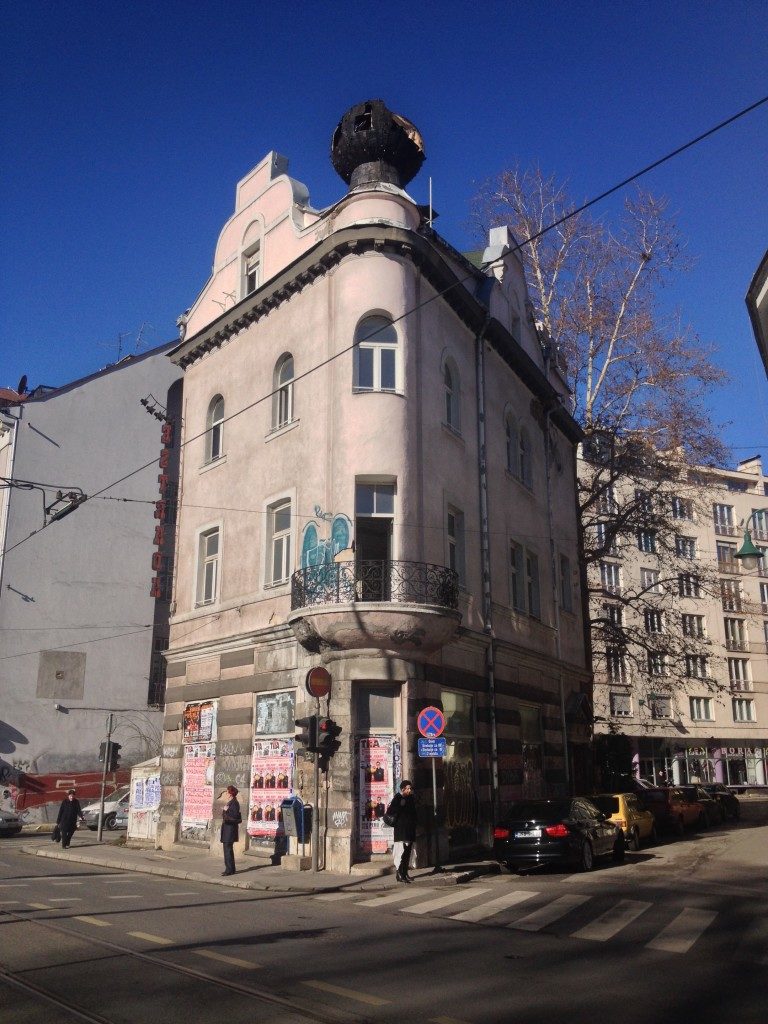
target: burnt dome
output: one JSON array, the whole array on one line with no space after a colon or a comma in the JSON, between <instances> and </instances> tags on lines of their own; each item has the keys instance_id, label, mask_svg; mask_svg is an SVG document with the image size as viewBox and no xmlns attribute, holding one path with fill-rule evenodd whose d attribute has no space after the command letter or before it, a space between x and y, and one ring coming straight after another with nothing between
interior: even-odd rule
<instances>
[{"instance_id":1,"label":"burnt dome","mask_svg":"<svg viewBox=\"0 0 768 1024\"><path fill-rule=\"evenodd\" d=\"M418 172L425 158L423 141L418 130L412 122L388 109L382 100L370 100L354 106L345 113L334 132L331 149L331 160L336 171L351 188L368 183L387 182L404 188Z\"/></svg>"}]
</instances>

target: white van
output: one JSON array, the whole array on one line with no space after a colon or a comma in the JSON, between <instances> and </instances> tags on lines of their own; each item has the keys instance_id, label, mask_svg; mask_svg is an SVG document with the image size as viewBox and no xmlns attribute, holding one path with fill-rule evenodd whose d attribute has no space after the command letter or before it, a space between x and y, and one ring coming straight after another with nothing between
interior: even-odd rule
<instances>
[{"instance_id":1,"label":"white van","mask_svg":"<svg viewBox=\"0 0 768 1024\"><path fill-rule=\"evenodd\" d=\"M103 828L110 830L127 828L130 793L129 788L123 788L105 797ZM83 812L86 826L92 830L97 830L100 805L100 800L83 808Z\"/></svg>"}]
</instances>

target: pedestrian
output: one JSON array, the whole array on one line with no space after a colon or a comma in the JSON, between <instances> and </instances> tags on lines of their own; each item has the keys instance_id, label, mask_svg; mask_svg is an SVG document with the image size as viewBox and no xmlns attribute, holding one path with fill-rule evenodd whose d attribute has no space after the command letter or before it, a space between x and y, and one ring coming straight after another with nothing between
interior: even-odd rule
<instances>
[{"instance_id":1,"label":"pedestrian","mask_svg":"<svg viewBox=\"0 0 768 1024\"><path fill-rule=\"evenodd\" d=\"M62 849L69 848L72 836L77 827L78 817L81 822L85 821L81 806L75 795L75 789L69 789L66 798L61 802L57 817L57 825L60 829Z\"/></svg>"},{"instance_id":2,"label":"pedestrian","mask_svg":"<svg viewBox=\"0 0 768 1024\"><path fill-rule=\"evenodd\" d=\"M242 821L240 806L237 797L239 790L231 785L225 789L230 798L222 813L221 840L223 847L225 869L222 875L228 876L235 874L234 844L239 838L238 824Z\"/></svg>"},{"instance_id":3,"label":"pedestrian","mask_svg":"<svg viewBox=\"0 0 768 1024\"><path fill-rule=\"evenodd\" d=\"M396 878L398 882L410 883L414 880L409 876L409 871L412 849L416 837L417 813L412 783L408 780L402 780L399 787L399 792L394 796L387 809L386 814L394 818L394 836L393 859L396 870Z\"/></svg>"}]
</instances>

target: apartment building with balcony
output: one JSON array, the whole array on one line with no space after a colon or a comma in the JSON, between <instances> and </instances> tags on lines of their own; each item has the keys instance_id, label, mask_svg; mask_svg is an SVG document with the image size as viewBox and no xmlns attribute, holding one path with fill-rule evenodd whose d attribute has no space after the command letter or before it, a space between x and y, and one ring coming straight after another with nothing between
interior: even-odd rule
<instances>
[{"instance_id":1,"label":"apartment building with balcony","mask_svg":"<svg viewBox=\"0 0 768 1024\"><path fill-rule=\"evenodd\" d=\"M446 755L437 766L442 855L489 842L496 806L522 794L557 794L583 784L589 769L584 622L578 567L575 456L580 432L567 410L567 391L557 360L544 348L531 318L521 266L508 230L494 229L485 251L466 258L434 231L429 212L404 191L425 157L417 128L375 100L349 110L335 131L331 159L350 190L325 211L311 208L306 188L287 175L287 160L272 152L237 185L235 211L220 234L211 278L182 320L183 337L171 358L184 370L184 439L174 601L168 662L159 843L197 843L218 851L219 799L226 784L238 785L244 816L241 847L255 858L310 851L286 837L280 805L291 793L312 804L314 768L295 741L294 721L317 708L304 686L309 669L323 665L332 675L332 694L319 707L341 725L340 748L321 779L319 864L339 871L386 854L393 838L381 815L400 778L414 779L425 827L431 822L432 763L418 756L416 718L424 705L439 705L445 716ZM418 859L433 855L421 837Z\"/></svg>"},{"instance_id":2,"label":"apartment building with balcony","mask_svg":"<svg viewBox=\"0 0 768 1024\"><path fill-rule=\"evenodd\" d=\"M733 785L765 785L768 778L768 559L762 558L757 568L747 572L736 555L747 523L756 544L768 547L768 480L758 457L741 462L735 470L717 469L681 470L679 494L670 480L667 496L671 537L667 548L680 558L661 557L657 536L642 529L609 551L593 574L601 583L592 589L592 616L604 614L620 629L630 621L645 642L641 653L629 651L619 640L595 658L594 704L596 736L627 738L633 773L652 782L718 781ZM646 595L642 605L617 600L626 593ZM675 648L674 664L668 650Z\"/></svg>"}]
</instances>

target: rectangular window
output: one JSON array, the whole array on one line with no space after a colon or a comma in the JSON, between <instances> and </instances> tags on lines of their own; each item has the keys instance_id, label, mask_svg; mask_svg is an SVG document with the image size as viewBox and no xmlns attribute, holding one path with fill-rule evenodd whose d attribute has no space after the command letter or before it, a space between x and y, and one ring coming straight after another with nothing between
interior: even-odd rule
<instances>
[{"instance_id":1,"label":"rectangular window","mask_svg":"<svg viewBox=\"0 0 768 1024\"><path fill-rule=\"evenodd\" d=\"M526 609L525 590L524 563L524 548L513 540L510 544L510 592L511 604L514 609L524 613Z\"/></svg>"},{"instance_id":2,"label":"rectangular window","mask_svg":"<svg viewBox=\"0 0 768 1024\"><path fill-rule=\"evenodd\" d=\"M260 282L260 250L258 247L253 251L244 257L244 294L248 295L255 291L258 287Z\"/></svg>"},{"instance_id":3,"label":"rectangular window","mask_svg":"<svg viewBox=\"0 0 768 1024\"><path fill-rule=\"evenodd\" d=\"M615 493L613 485L609 485L601 493L598 498L598 502L597 506L600 513L610 515L615 513L617 509L617 505L615 497Z\"/></svg>"},{"instance_id":4,"label":"rectangular window","mask_svg":"<svg viewBox=\"0 0 768 1024\"><path fill-rule=\"evenodd\" d=\"M640 570L641 580L641 587L645 592L658 594L662 593L662 588L660 582L660 574L658 570L644 568Z\"/></svg>"},{"instance_id":5,"label":"rectangular window","mask_svg":"<svg viewBox=\"0 0 768 1024\"><path fill-rule=\"evenodd\" d=\"M665 632L664 625L664 613L656 609L646 609L644 613L645 629L646 633L653 634L660 634Z\"/></svg>"},{"instance_id":6,"label":"rectangular window","mask_svg":"<svg viewBox=\"0 0 768 1024\"><path fill-rule=\"evenodd\" d=\"M703 615L689 614L682 614L682 629L685 636L696 638L704 638L706 634L705 631L705 619Z\"/></svg>"},{"instance_id":7,"label":"rectangular window","mask_svg":"<svg viewBox=\"0 0 768 1024\"><path fill-rule=\"evenodd\" d=\"M645 553L656 553L656 535L655 531L646 529L639 529L637 532L637 539L638 549Z\"/></svg>"},{"instance_id":8,"label":"rectangular window","mask_svg":"<svg viewBox=\"0 0 768 1024\"><path fill-rule=\"evenodd\" d=\"M652 499L650 494L647 490L635 489L635 500L638 512L644 515L650 515L652 511Z\"/></svg>"},{"instance_id":9,"label":"rectangular window","mask_svg":"<svg viewBox=\"0 0 768 1024\"><path fill-rule=\"evenodd\" d=\"M606 662L606 673L609 680L615 683L629 683L629 675L626 654L622 648L607 648L605 656Z\"/></svg>"},{"instance_id":10,"label":"rectangular window","mask_svg":"<svg viewBox=\"0 0 768 1024\"><path fill-rule=\"evenodd\" d=\"M394 498L395 488L394 484L373 484L357 483L355 494L355 511L357 516L372 517L380 516L389 517L394 514Z\"/></svg>"},{"instance_id":11,"label":"rectangular window","mask_svg":"<svg viewBox=\"0 0 768 1024\"><path fill-rule=\"evenodd\" d=\"M602 589L609 594L621 594L621 569L619 564L605 561L600 561L600 568Z\"/></svg>"},{"instance_id":12,"label":"rectangular window","mask_svg":"<svg viewBox=\"0 0 768 1024\"><path fill-rule=\"evenodd\" d=\"M198 563L196 605L210 604L215 602L217 595L219 568L219 527L200 533L198 547Z\"/></svg>"},{"instance_id":13,"label":"rectangular window","mask_svg":"<svg viewBox=\"0 0 768 1024\"><path fill-rule=\"evenodd\" d=\"M735 698L732 702L734 722L756 722L754 706L754 699Z\"/></svg>"},{"instance_id":14,"label":"rectangular window","mask_svg":"<svg viewBox=\"0 0 768 1024\"><path fill-rule=\"evenodd\" d=\"M744 621L743 619L725 617L724 621L724 625L726 640L726 646L728 650L737 651L747 651L748 647Z\"/></svg>"},{"instance_id":15,"label":"rectangular window","mask_svg":"<svg viewBox=\"0 0 768 1024\"><path fill-rule=\"evenodd\" d=\"M713 507L713 521L716 533L720 535L731 536L735 536L736 530L734 523L733 506L714 502Z\"/></svg>"},{"instance_id":16,"label":"rectangular window","mask_svg":"<svg viewBox=\"0 0 768 1024\"><path fill-rule=\"evenodd\" d=\"M709 674L708 657L699 655L685 655L686 672L686 676L690 678L708 678Z\"/></svg>"},{"instance_id":17,"label":"rectangular window","mask_svg":"<svg viewBox=\"0 0 768 1024\"><path fill-rule=\"evenodd\" d=\"M756 544L759 541L768 541L768 511L761 509L752 509L752 516L753 523L752 536L753 540Z\"/></svg>"},{"instance_id":18,"label":"rectangular window","mask_svg":"<svg viewBox=\"0 0 768 1024\"><path fill-rule=\"evenodd\" d=\"M539 566L538 556L527 550L526 555L527 593L529 614L536 618L541 618L540 595Z\"/></svg>"},{"instance_id":19,"label":"rectangular window","mask_svg":"<svg viewBox=\"0 0 768 1024\"><path fill-rule=\"evenodd\" d=\"M464 586L466 582L464 551L464 515L460 510L448 505L446 523L446 528L448 551L448 567L458 574L460 585Z\"/></svg>"},{"instance_id":20,"label":"rectangular window","mask_svg":"<svg viewBox=\"0 0 768 1024\"><path fill-rule=\"evenodd\" d=\"M674 519L692 521L693 519L693 505L692 500L676 496L672 500L672 515Z\"/></svg>"},{"instance_id":21,"label":"rectangular window","mask_svg":"<svg viewBox=\"0 0 768 1024\"><path fill-rule=\"evenodd\" d=\"M571 573L571 564L569 559L565 555L560 555L560 580L561 606L564 611L569 612L573 612L572 582Z\"/></svg>"},{"instance_id":22,"label":"rectangular window","mask_svg":"<svg viewBox=\"0 0 768 1024\"><path fill-rule=\"evenodd\" d=\"M744 691L748 691L752 689L749 660L745 658L729 658L727 660L728 664L729 680L732 689Z\"/></svg>"},{"instance_id":23,"label":"rectangular window","mask_svg":"<svg viewBox=\"0 0 768 1024\"><path fill-rule=\"evenodd\" d=\"M666 655L661 652L648 651L647 654L647 669L649 675L658 677L667 675Z\"/></svg>"},{"instance_id":24,"label":"rectangular window","mask_svg":"<svg viewBox=\"0 0 768 1024\"><path fill-rule=\"evenodd\" d=\"M697 697L690 697L690 716L693 721L714 721L713 707L713 703L711 698Z\"/></svg>"},{"instance_id":25,"label":"rectangular window","mask_svg":"<svg viewBox=\"0 0 768 1024\"><path fill-rule=\"evenodd\" d=\"M269 506L267 512L267 519L269 554L267 572L267 585L274 585L287 582L290 577L292 569L291 550L291 534L292 520L290 499L284 499Z\"/></svg>"},{"instance_id":26,"label":"rectangular window","mask_svg":"<svg viewBox=\"0 0 768 1024\"><path fill-rule=\"evenodd\" d=\"M741 582L738 580L721 580L720 584L722 608L726 611L738 612L742 611L742 605Z\"/></svg>"},{"instance_id":27,"label":"rectangular window","mask_svg":"<svg viewBox=\"0 0 768 1024\"><path fill-rule=\"evenodd\" d=\"M650 694L648 704L652 719L668 719L672 718L672 701L670 696L666 695Z\"/></svg>"},{"instance_id":28,"label":"rectangular window","mask_svg":"<svg viewBox=\"0 0 768 1024\"><path fill-rule=\"evenodd\" d=\"M618 629L622 628L624 625L624 610L622 606L609 604L605 606L606 615L610 625Z\"/></svg>"},{"instance_id":29,"label":"rectangular window","mask_svg":"<svg viewBox=\"0 0 768 1024\"><path fill-rule=\"evenodd\" d=\"M632 704L631 695L627 693L617 692L610 692L610 713L612 717L632 717Z\"/></svg>"},{"instance_id":30,"label":"rectangular window","mask_svg":"<svg viewBox=\"0 0 768 1024\"><path fill-rule=\"evenodd\" d=\"M735 555L737 549L735 544L719 541L716 542L716 550L719 572L738 573L739 567Z\"/></svg>"},{"instance_id":31,"label":"rectangular window","mask_svg":"<svg viewBox=\"0 0 768 1024\"><path fill-rule=\"evenodd\" d=\"M760 595L761 611L763 615L768 615L768 583L760 583Z\"/></svg>"},{"instance_id":32,"label":"rectangular window","mask_svg":"<svg viewBox=\"0 0 768 1024\"><path fill-rule=\"evenodd\" d=\"M693 597L697 598L701 596L701 587L699 577L694 574L688 573L684 573L678 575L678 592L680 597Z\"/></svg>"},{"instance_id":33,"label":"rectangular window","mask_svg":"<svg viewBox=\"0 0 768 1024\"><path fill-rule=\"evenodd\" d=\"M676 553L678 556L690 559L697 559L697 549L695 537L677 535L675 539Z\"/></svg>"},{"instance_id":34,"label":"rectangular window","mask_svg":"<svg viewBox=\"0 0 768 1024\"><path fill-rule=\"evenodd\" d=\"M599 523L594 526L596 546L598 550L604 550L604 554L614 555L618 555L618 546L616 536L612 531L612 527L608 524L604 523Z\"/></svg>"}]
</instances>

